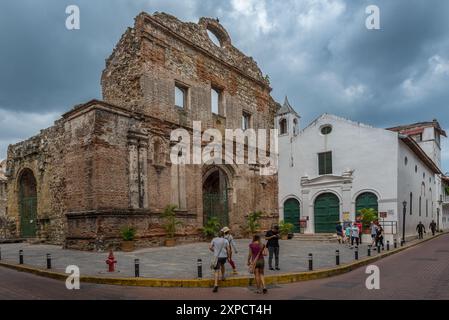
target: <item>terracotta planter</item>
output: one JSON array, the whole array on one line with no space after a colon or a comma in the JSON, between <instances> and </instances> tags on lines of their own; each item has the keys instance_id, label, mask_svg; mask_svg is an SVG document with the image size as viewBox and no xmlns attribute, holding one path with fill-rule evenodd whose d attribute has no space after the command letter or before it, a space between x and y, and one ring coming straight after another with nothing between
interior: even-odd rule
<instances>
[{"instance_id":1,"label":"terracotta planter","mask_svg":"<svg viewBox=\"0 0 449 320\"><path fill-rule=\"evenodd\" d=\"M134 251L135 248L134 241L122 241L121 246L122 251L126 252L130 252Z\"/></svg>"},{"instance_id":2,"label":"terracotta planter","mask_svg":"<svg viewBox=\"0 0 449 320\"><path fill-rule=\"evenodd\" d=\"M371 230L369 228L362 231L364 232L361 233L369 235L371 234Z\"/></svg>"},{"instance_id":3,"label":"terracotta planter","mask_svg":"<svg viewBox=\"0 0 449 320\"><path fill-rule=\"evenodd\" d=\"M167 239L164 241L164 245L167 247L174 247L176 244L176 240L174 239Z\"/></svg>"},{"instance_id":4,"label":"terracotta planter","mask_svg":"<svg viewBox=\"0 0 449 320\"><path fill-rule=\"evenodd\" d=\"M281 240L288 240L288 235L281 235Z\"/></svg>"}]
</instances>

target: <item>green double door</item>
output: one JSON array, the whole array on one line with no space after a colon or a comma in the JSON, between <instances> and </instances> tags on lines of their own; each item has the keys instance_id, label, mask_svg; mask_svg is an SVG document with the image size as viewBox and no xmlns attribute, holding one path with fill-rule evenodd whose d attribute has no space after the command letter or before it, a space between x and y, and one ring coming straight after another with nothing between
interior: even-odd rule
<instances>
[{"instance_id":1,"label":"green double door","mask_svg":"<svg viewBox=\"0 0 449 320\"><path fill-rule=\"evenodd\" d=\"M334 233L337 223L340 219L340 205L339 200L337 196L331 193L326 193L319 196L316 200L314 206L314 215L315 233Z\"/></svg>"},{"instance_id":2,"label":"green double door","mask_svg":"<svg viewBox=\"0 0 449 320\"><path fill-rule=\"evenodd\" d=\"M300 206L298 200L294 199L289 199L285 201L284 206L284 222L293 224L294 227L293 232L295 233L299 233L300 231Z\"/></svg>"},{"instance_id":3,"label":"green double door","mask_svg":"<svg viewBox=\"0 0 449 320\"><path fill-rule=\"evenodd\" d=\"M372 193L368 192L367 192L358 196L356 200L356 216L359 217L360 215L359 211L363 209L374 209L377 213L378 211L378 199L376 195Z\"/></svg>"}]
</instances>

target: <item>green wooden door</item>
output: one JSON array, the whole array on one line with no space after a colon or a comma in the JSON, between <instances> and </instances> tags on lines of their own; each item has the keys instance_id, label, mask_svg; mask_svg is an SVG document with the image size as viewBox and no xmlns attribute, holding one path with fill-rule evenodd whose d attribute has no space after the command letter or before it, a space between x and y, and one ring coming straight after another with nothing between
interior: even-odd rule
<instances>
[{"instance_id":1,"label":"green wooden door","mask_svg":"<svg viewBox=\"0 0 449 320\"><path fill-rule=\"evenodd\" d=\"M27 237L35 237L36 234L37 203L37 199L36 195L31 197L22 197L20 200L21 232L21 236L26 238Z\"/></svg>"},{"instance_id":2,"label":"green wooden door","mask_svg":"<svg viewBox=\"0 0 449 320\"><path fill-rule=\"evenodd\" d=\"M22 237L35 237L37 229L37 185L36 180L33 173L30 169L24 169L20 175L19 186L19 203L20 221L20 231Z\"/></svg>"},{"instance_id":3,"label":"green wooden door","mask_svg":"<svg viewBox=\"0 0 449 320\"><path fill-rule=\"evenodd\" d=\"M228 199L227 192L223 191L222 193L207 193L203 194L203 204L204 224L207 223L207 220L213 217L216 217L222 227L229 225L228 204Z\"/></svg>"},{"instance_id":4,"label":"green wooden door","mask_svg":"<svg viewBox=\"0 0 449 320\"><path fill-rule=\"evenodd\" d=\"M362 194L357 197L356 202L356 217L360 216L359 210L364 209L371 209L369 208L376 210L377 213L378 211L378 200L376 195L372 193L368 192Z\"/></svg>"},{"instance_id":5,"label":"green wooden door","mask_svg":"<svg viewBox=\"0 0 449 320\"><path fill-rule=\"evenodd\" d=\"M334 233L337 222L340 220L340 207L339 200L337 196L331 193L326 193L321 195L315 200L314 211L315 229L315 233Z\"/></svg>"},{"instance_id":6,"label":"green wooden door","mask_svg":"<svg viewBox=\"0 0 449 320\"><path fill-rule=\"evenodd\" d=\"M293 232L295 233L299 233L300 231L300 222L299 224L300 216L300 207L299 202L295 199L289 199L285 201L284 206L284 222L293 224L294 226Z\"/></svg>"}]
</instances>

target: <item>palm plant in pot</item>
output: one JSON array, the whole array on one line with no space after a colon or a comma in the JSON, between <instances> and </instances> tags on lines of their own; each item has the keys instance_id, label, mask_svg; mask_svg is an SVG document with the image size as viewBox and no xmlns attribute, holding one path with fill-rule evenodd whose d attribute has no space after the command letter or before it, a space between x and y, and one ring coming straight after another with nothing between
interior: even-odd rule
<instances>
[{"instance_id":1,"label":"palm plant in pot","mask_svg":"<svg viewBox=\"0 0 449 320\"><path fill-rule=\"evenodd\" d=\"M165 246L166 246L170 247L175 246L176 242L175 236L177 227L183 224L182 223L182 222L177 219L175 210L177 209L177 205L168 205L164 210L164 211L162 215L165 221L163 225L167 235L167 237L164 242Z\"/></svg>"},{"instance_id":2,"label":"palm plant in pot","mask_svg":"<svg viewBox=\"0 0 449 320\"><path fill-rule=\"evenodd\" d=\"M121 247L122 251L126 252L130 252L134 250L135 246L134 245L134 241L136 233L136 232L135 228L128 226L121 228L121 234L122 240Z\"/></svg>"},{"instance_id":3,"label":"palm plant in pot","mask_svg":"<svg viewBox=\"0 0 449 320\"><path fill-rule=\"evenodd\" d=\"M371 222L378 220L378 213L375 209L371 208L364 208L358 211L359 212L361 216L361 220L363 228L364 233L370 234L370 228Z\"/></svg>"},{"instance_id":4,"label":"palm plant in pot","mask_svg":"<svg viewBox=\"0 0 449 320\"><path fill-rule=\"evenodd\" d=\"M220 229L221 229L221 225L217 217L211 217L209 218L208 218L205 224L201 229L204 237L208 240L212 239L215 235L217 235Z\"/></svg>"},{"instance_id":5,"label":"palm plant in pot","mask_svg":"<svg viewBox=\"0 0 449 320\"><path fill-rule=\"evenodd\" d=\"M288 239L288 235L293 231L294 227L295 226L291 223L286 223L285 221L281 221L279 225L279 231L282 240L286 240Z\"/></svg>"}]
</instances>

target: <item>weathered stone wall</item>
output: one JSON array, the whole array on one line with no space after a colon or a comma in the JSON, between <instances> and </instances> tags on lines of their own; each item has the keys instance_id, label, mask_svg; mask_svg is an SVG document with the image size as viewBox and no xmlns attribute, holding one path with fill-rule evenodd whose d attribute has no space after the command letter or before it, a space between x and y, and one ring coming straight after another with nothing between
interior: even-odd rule
<instances>
[{"instance_id":1,"label":"weathered stone wall","mask_svg":"<svg viewBox=\"0 0 449 320\"><path fill-rule=\"evenodd\" d=\"M200 229L203 225L203 180L206 167L199 165L174 166L169 159L171 130L182 127L191 132L193 120L202 120L202 130L215 127L221 130L241 127L243 111L251 115L251 127L255 129L269 129L273 127L273 121L277 106L270 95L271 88L254 61L232 46L230 37L216 20L202 18L199 23L183 23L174 17L164 14L150 15L143 13L136 17L135 27L127 30L106 62L106 67L102 75L102 88L105 102L94 100L70 110L52 127L43 131L37 136L10 147L8 152L9 184L8 214L16 220L18 235L20 228L18 197L18 180L24 167L32 170L37 181L38 205L38 238L53 243L65 243L66 247L91 250L98 249L98 245L120 247L120 228L133 225L137 230L137 246L160 245L165 237L161 214L168 204L178 204L177 218L184 222L176 234L179 241L194 241L201 238ZM278 221L277 202L277 176L263 177L251 171L248 165L222 165L228 180L230 227L240 236L247 214L253 211L263 211L262 228L266 230L273 221ZM174 105L175 82L188 88L187 107L182 109ZM221 91L219 115L211 114L211 86ZM214 31L221 41L221 48L212 43L207 36L207 29Z\"/></svg>"},{"instance_id":2,"label":"weathered stone wall","mask_svg":"<svg viewBox=\"0 0 449 320\"><path fill-rule=\"evenodd\" d=\"M8 149L7 167L8 185L8 218L12 220L16 223L16 229L12 236L20 237L19 194L19 181L21 173L25 169L29 169L32 171L37 183L37 237L50 243L63 243L65 235L65 220L63 216L65 210L64 205L65 190L64 179L65 177L63 163L63 129L60 123L56 123L53 127L41 131L39 135L33 137L27 140L14 145L10 145Z\"/></svg>"}]
</instances>

